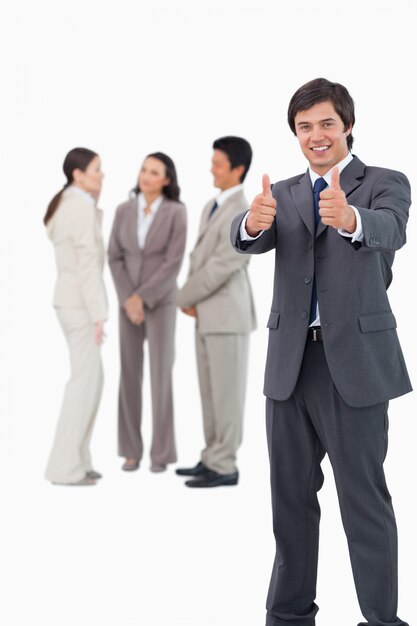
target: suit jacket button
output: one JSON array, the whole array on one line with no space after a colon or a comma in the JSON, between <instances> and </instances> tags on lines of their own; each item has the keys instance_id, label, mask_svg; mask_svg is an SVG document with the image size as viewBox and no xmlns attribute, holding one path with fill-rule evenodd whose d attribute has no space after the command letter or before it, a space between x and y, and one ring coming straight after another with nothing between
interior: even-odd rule
<instances>
[{"instance_id":1,"label":"suit jacket button","mask_svg":"<svg viewBox=\"0 0 417 626\"><path fill-rule=\"evenodd\" d=\"M305 311L304 310L301 314L302 319L307 319L308 315L309 314Z\"/></svg>"},{"instance_id":2,"label":"suit jacket button","mask_svg":"<svg viewBox=\"0 0 417 626\"><path fill-rule=\"evenodd\" d=\"M308 276L304 278L304 280L305 284L310 284L312 279L310 279L312 278Z\"/></svg>"}]
</instances>

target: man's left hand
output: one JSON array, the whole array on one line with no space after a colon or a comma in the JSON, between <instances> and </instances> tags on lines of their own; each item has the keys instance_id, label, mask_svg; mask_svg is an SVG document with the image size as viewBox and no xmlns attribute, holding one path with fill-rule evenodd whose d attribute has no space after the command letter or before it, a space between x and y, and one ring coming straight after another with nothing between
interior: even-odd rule
<instances>
[{"instance_id":1,"label":"man's left hand","mask_svg":"<svg viewBox=\"0 0 417 626\"><path fill-rule=\"evenodd\" d=\"M340 188L340 174L338 168L334 166L331 176L331 186L325 189L320 193L319 208L320 217L323 224L328 225L336 229L342 229L353 234L356 229L356 217L352 207L348 205L344 191Z\"/></svg>"}]
</instances>

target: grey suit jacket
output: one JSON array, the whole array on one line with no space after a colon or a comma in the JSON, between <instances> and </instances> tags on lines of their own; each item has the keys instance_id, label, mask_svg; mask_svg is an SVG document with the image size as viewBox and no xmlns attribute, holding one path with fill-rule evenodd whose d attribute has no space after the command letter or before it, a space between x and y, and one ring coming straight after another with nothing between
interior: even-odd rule
<instances>
[{"instance_id":1,"label":"grey suit jacket","mask_svg":"<svg viewBox=\"0 0 417 626\"><path fill-rule=\"evenodd\" d=\"M407 393L412 390L396 331L396 321L387 298L387 290L391 282L394 253L405 244L410 197L410 188L407 178L399 172L365 165L355 156L341 174L341 184L349 203L357 208L362 220L364 238L361 245L341 236L336 230L321 223L315 232L312 188L308 172L274 184L271 192L277 201L277 213L274 226L252 242L241 241L239 231L244 213L234 220L231 231L232 245L243 254L262 253L275 248L275 269L273 303L268 323L269 337L264 390L265 395L276 400L286 400L293 392L301 367L307 332L313 280L315 275L326 359L335 385L342 398L348 405L356 407L373 405Z\"/></svg>"},{"instance_id":2,"label":"grey suit jacket","mask_svg":"<svg viewBox=\"0 0 417 626\"><path fill-rule=\"evenodd\" d=\"M147 308L152 309L159 305L171 303L175 303L176 281L184 254L186 238L186 209L182 203L164 198L149 229L143 250L139 248L137 222L137 199L131 200L122 204L117 208L108 248L108 260L121 307L126 299L135 293L141 296Z\"/></svg>"},{"instance_id":3,"label":"grey suit jacket","mask_svg":"<svg viewBox=\"0 0 417 626\"><path fill-rule=\"evenodd\" d=\"M216 211L212 217L208 219L214 200L207 203L202 212L198 238L190 257L189 275L184 285L177 294L177 304L182 307L196 306L198 314L198 331L203 334L232 333L243 334L248 333L256 328L256 317L251 288L247 272L248 258L237 254L230 245L230 225L236 215L249 208L243 192L240 190L228 198Z\"/></svg>"}]
</instances>

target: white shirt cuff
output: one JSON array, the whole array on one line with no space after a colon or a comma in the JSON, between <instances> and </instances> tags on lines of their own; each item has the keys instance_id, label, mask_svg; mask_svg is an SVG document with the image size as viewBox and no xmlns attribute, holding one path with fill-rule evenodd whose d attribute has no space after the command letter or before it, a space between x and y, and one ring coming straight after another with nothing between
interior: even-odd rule
<instances>
[{"instance_id":1,"label":"white shirt cuff","mask_svg":"<svg viewBox=\"0 0 417 626\"><path fill-rule=\"evenodd\" d=\"M260 232L257 236L253 237L248 234L246 230L246 224L249 213L249 211L248 211L245 216L241 223L240 228L240 237L241 241L252 241L258 239L264 232L264 230L260 231Z\"/></svg>"},{"instance_id":2,"label":"white shirt cuff","mask_svg":"<svg viewBox=\"0 0 417 626\"><path fill-rule=\"evenodd\" d=\"M339 234L345 237L351 237L352 243L356 241L363 242L363 233L361 217L357 209L353 206L349 205L355 213L356 219L356 229L353 233L349 233L349 232L343 229L338 229Z\"/></svg>"}]
</instances>

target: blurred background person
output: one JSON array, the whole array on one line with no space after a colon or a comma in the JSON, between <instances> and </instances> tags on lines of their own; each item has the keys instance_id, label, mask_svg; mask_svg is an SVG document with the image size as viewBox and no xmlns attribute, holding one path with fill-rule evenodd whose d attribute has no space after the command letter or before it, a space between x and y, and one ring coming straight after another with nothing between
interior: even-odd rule
<instances>
[{"instance_id":1,"label":"blurred background person","mask_svg":"<svg viewBox=\"0 0 417 626\"><path fill-rule=\"evenodd\" d=\"M184 484L192 488L206 488L238 485L239 474L236 464L237 452L242 440L249 343L249 336L256 326L256 315L248 273L248 265L243 255L237 255L230 243L230 225L234 217L242 211L248 209L243 184L252 160L252 150L248 141L241 137L225 136L214 141L211 171L214 185L218 190L218 194L208 202L202 212L197 240L190 257L189 273L185 283L177 294L177 301L183 312L195 319L195 342L203 421L205 447L197 464L191 467L177 468L176 473L181 476L191 476Z\"/></svg>"},{"instance_id":2,"label":"blurred background person","mask_svg":"<svg viewBox=\"0 0 417 626\"><path fill-rule=\"evenodd\" d=\"M177 460L174 430L174 420L172 378L176 313L175 298L177 288L176 281L184 254L186 238L186 209L181 201L175 166L171 158L160 152L147 155L140 170L137 183L130 200L117 207L108 250L109 263L120 305L120 340L121 370L118 413L119 455L126 458L122 470L131 471L138 469L143 453L143 444L141 432L142 406L143 355L145 337L148 341L149 350L153 424L150 454L152 471L161 472Z\"/></svg>"},{"instance_id":3,"label":"blurred background person","mask_svg":"<svg viewBox=\"0 0 417 626\"><path fill-rule=\"evenodd\" d=\"M65 391L54 442L46 471L46 478L55 484L80 485L94 485L101 475L93 469L89 446L102 391L103 377L100 349L104 336L103 326L108 314L106 293L102 275L105 253L101 232L102 212L95 206L101 190L103 175L100 158L95 152L85 148L75 148L68 153L64 161L63 168L67 181L62 190L55 195L48 206L44 221L50 239L54 246L56 263L58 273L54 294L53 303L69 348L71 372Z\"/></svg>"}]
</instances>

